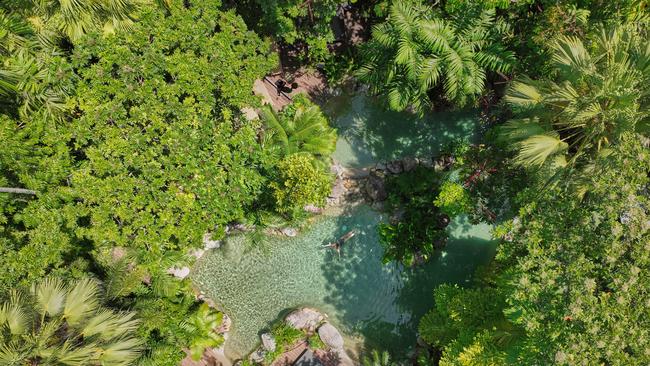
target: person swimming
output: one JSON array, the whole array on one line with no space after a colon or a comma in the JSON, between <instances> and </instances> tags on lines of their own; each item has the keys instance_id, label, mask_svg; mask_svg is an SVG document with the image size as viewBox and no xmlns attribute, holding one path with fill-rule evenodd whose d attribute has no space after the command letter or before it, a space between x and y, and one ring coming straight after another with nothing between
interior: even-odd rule
<instances>
[{"instance_id":1,"label":"person swimming","mask_svg":"<svg viewBox=\"0 0 650 366\"><path fill-rule=\"evenodd\" d=\"M325 245L322 246L325 248L330 248L335 249L337 253L340 258L340 251L343 244L344 243L351 238L356 234L354 230L352 230L341 237L336 241L335 242L331 242Z\"/></svg>"}]
</instances>

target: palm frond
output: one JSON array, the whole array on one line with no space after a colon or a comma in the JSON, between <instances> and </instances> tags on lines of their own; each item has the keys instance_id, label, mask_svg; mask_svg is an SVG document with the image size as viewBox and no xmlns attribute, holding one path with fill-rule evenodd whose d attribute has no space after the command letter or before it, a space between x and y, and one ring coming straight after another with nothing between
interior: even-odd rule
<instances>
[{"instance_id":1,"label":"palm frond","mask_svg":"<svg viewBox=\"0 0 650 366\"><path fill-rule=\"evenodd\" d=\"M5 302L0 309L0 318L4 319L4 323L6 323L12 335L20 335L26 332L30 326L31 322L30 319L30 315L24 305L24 300L22 295L16 291L12 291L10 294L9 301Z\"/></svg>"},{"instance_id":2,"label":"palm frond","mask_svg":"<svg viewBox=\"0 0 650 366\"><path fill-rule=\"evenodd\" d=\"M541 134L529 137L519 143L519 151L515 161L520 165L528 167L539 166L543 165L547 160L550 157L557 153L566 151L569 145L565 142L560 140L558 136L553 134Z\"/></svg>"},{"instance_id":3,"label":"palm frond","mask_svg":"<svg viewBox=\"0 0 650 366\"><path fill-rule=\"evenodd\" d=\"M51 277L45 279L32 287L32 291L36 300L36 305L40 312L47 315L52 316L59 314L63 308L66 296L66 291L62 282L62 281L57 278Z\"/></svg>"},{"instance_id":4,"label":"palm frond","mask_svg":"<svg viewBox=\"0 0 650 366\"><path fill-rule=\"evenodd\" d=\"M590 70L594 67L589 53L586 49L583 43L579 38L571 36L560 36L560 38L553 43L552 48L554 51L552 59L559 68L566 70L567 75L584 70Z\"/></svg>"},{"instance_id":5,"label":"palm frond","mask_svg":"<svg viewBox=\"0 0 650 366\"><path fill-rule=\"evenodd\" d=\"M527 78L522 78L512 82L506 94L505 99L508 103L518 106L528 107L538 105L542 103L544 99L543 95L534 81Z\"/></svg>"},{"instance_id":6,"label":"palm frond","mask_svg":"<svg viewBox=\"0 0 650 366\"><path fill-rule=\"evenodd\" d=\"M107 366L124 366L131 365L133 361L139 357L142 350L142 341L136 338L127 338L115 341L101 347L100 354L98 358L101 364Z\"/></svg>"},{"instance_id":7,"label":"palm frond","mask_svg":"<svg viewBox=\"0 0 650 366\"><path fill-rule=\"evenodd\" d=\"M67 296L63 312L63 316L71 326L77 326L89 315L98 308L99 304L98 297L99 291L96 281L89 279L82 279L76 283L74 287L69 292Z\"/></svg>"}]
</instances>

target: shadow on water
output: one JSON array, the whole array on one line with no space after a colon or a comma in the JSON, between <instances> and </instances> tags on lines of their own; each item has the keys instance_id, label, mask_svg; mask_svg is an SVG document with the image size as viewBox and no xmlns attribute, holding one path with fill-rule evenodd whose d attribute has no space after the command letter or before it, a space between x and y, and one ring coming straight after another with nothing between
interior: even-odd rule
<instances>
[{"instance_id":1,"label":"shadow on water","mask_svg":"<svg viewBox=\"0 0 650 366\"><path fill-rule=\"evenodd\" d=\"M351 98L350 106L337 114L331 114L333 123L339 134L336 151L333 156L335 160L345 166L352 167L364 167L379 161L391 160L406 156L423 157L429 157L437 154L448 144L458 138L468 138L473 139L478 122L478 115L476 110L471 109L449 112L438 112L430 114L423 119L413 115L385 110L377 106L369 97L358 95Z\"/></svg>"},{"instance_id":2,"label":"shadow on water","mask_svg":"<svg viewBox=\"0 0 650 366\"><path fill-rule=\"evenodd\" d=\"M494 246L487 235L487 226L470 226L466 218L460 218L451 225L449 245L427 263L418 267L405 269L393 262L385 265L381 263L382 250L378 242L377 226L355 227L353 222L359 222L353 218L369 208L350 209L339 217L339 236L351 230L357 230L357 236L344 244L340 260L334 252L322 265L323 276L327 279L327 291L324 302L336 308L339 323L346 327L345 332L363 338L363 348L375 348L387 350L396 356L405 356L415 344L419 320L433 305L433 290L441 283L469 284L472 274L478 265L487 263L494 254ZM463 229L469 232L459 237L452 236Z\"/></svg>"}]
</instances>

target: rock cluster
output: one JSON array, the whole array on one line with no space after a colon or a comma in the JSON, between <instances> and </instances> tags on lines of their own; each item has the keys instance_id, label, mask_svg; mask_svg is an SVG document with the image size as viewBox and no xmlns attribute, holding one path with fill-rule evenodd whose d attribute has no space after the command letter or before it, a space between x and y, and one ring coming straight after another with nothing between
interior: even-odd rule
<instances>
[{"instance_id":1,"label":"rock cluster","mask_svg":"<svg viewBox=\"0 0 650 366\"><path fill-rule=\"evenodd\" d=\"M367 198L371 201L376 203L384 201L388 197L385 185L385 180L388 175L395 175L415 170L419 166L427 168L432 168L437 171L447 170L454 162L454 158L450 156L444 156L437 158L415 158L411 157L385 162L380 162L370 169L365 182L365 191Z\"/></svg>"}]
</instances>

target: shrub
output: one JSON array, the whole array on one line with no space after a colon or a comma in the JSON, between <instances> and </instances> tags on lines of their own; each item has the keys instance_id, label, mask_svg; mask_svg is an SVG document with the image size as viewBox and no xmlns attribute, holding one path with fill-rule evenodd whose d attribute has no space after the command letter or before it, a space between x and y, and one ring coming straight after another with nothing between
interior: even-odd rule
<instances>
[{"instance_id":1,"label":"shrub","mask_svg":"<svg viewBox=\"0 0 650 366\"><path fill-rule=\"evenodd\" d=\"M276 180L270 184L273 191L273 195L275 199L276 209L282 213L288 214L292 217L298 215L305 205L312 204L319 206L324 206L325 202L325 198L329 195L331 188L331 178L321 169L317 168L314 159L308 155L302 154L294 154L283 159L277 166L278 176Z\"/></svg>"},{"instance_id":2,"label":"shrub","mask_svg":"<svg viewBox=\"0 0 650 366\"><path fill-rule=\"evenodd\" d=\"M451 217L457 216L457 215L469 212L471 209L471 200L469 194L461 184L449 181L445 181L442 185L439 193L437 197L433 202L442 212Z\"/></svg>"}]
</instances>

